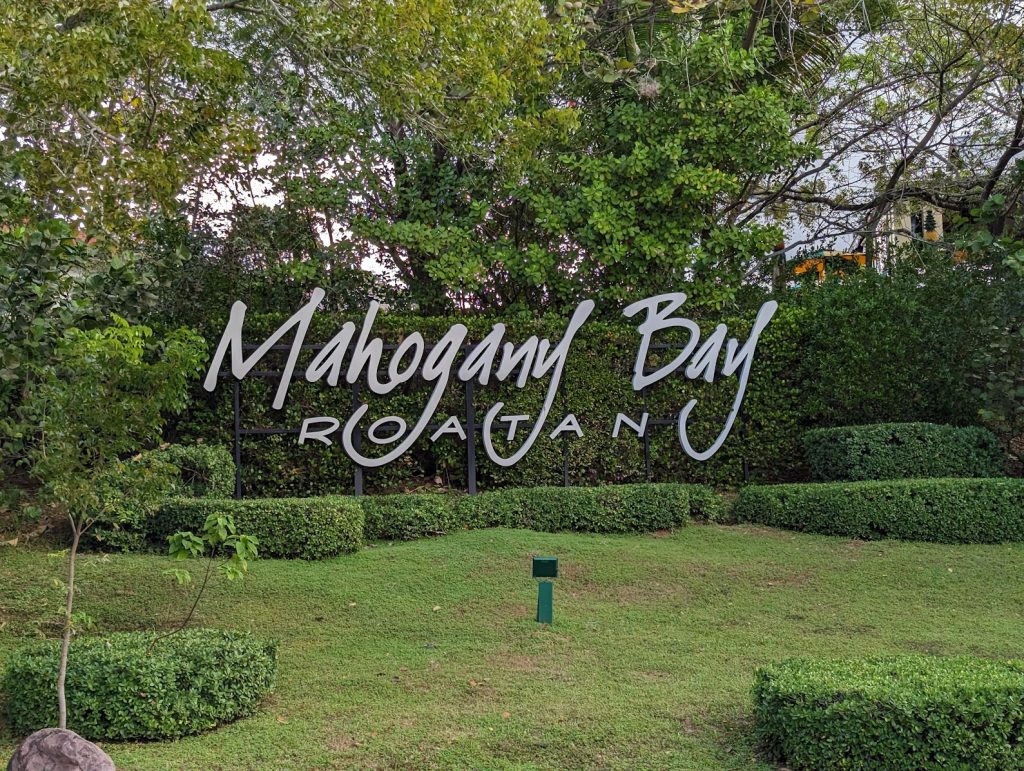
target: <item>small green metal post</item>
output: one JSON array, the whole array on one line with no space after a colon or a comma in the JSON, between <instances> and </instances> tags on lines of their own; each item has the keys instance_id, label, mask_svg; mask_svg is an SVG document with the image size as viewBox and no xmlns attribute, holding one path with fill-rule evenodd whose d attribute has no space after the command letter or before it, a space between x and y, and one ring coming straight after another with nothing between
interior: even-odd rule
<instances>
[{"instance_id":1,"label":"small green metal post","mask_svg":"<svg viewBox=\"0 0 1024 771\"><path fill-rule=\"evenodd\" d=\"M558 577L558 561L557 557L539 556L534 556L532 562L532 574L535 579L542 579L538 583L538 599L536 619L538 623L552 624L553 619L553 581L543 579L553 579Z\"/></svg>"},{"instance_id":2,"label":"small green metal post","mask_svg":"<svg viewBox=\"0 0 1024 771\"><path fill-rule=\"evenodd\" d=\"M542 581L538 583L538 595L537 614L536 619L538 623L552 624L553 620L553 583L549 581Z\"/></svg>"}]
</instances>

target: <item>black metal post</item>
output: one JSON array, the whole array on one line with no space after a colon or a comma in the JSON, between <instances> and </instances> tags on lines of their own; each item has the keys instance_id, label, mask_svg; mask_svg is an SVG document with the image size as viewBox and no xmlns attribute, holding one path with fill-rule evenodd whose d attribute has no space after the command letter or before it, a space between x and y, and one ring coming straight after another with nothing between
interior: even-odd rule
<instances>
[{"instance_id":1,"label":"black metal post","mask_svg":"<svg viewBox=\"0 0 1024 771\"><path fill-rule=\"evenodd\" d=\"M477 494L477 474L475 441L476 431L474 396L474 386L473 379L466 380L465 393L466 428L467 489L469 494Z\"/></svg>"},{"instance_id":2,"label":"black metal post","mask_svg":"<svg viewBox=\"0 0 1024 771\"><path fill-rule=\"evenodd\" d=\"M652 481L652 474L650 446L650 437L647 423L645 422L643 428L642 440L644 455L645 475L647 483ZM645 385L641 390L643 402L643 411L646 415L648 410L647 389Z\"/></svg>"},{"instance_id":3,"label":"black metal post","mask_svg":"<svg viewBox=\"0 0 1024 771\"><path fill-rule=\"evenodd\" d=\"M364 493L364 470L362 466L356 463L354 474L354 494L361 497ZM351 408L354 413L360 405L359 394L359 383L357 381L352 384L351 393ZM353 445L356 450L361 452L361 441L362 433L361 428L357 425L355 429Z\"/></svg>"},{"instance_id":4,"label":"black metal post","mask_svg":"<svg viewBox=\"0 0 1024 771\"><path fill-rule=\"evenodd\" d=\"M240 435L241 434L240 397L240 382L236 379L233 385L233 406L234 418L233 441L233 452L235 467L235 486L234 495L235 499L241 499L242 495Z\"/></svg>"}]
</instances>

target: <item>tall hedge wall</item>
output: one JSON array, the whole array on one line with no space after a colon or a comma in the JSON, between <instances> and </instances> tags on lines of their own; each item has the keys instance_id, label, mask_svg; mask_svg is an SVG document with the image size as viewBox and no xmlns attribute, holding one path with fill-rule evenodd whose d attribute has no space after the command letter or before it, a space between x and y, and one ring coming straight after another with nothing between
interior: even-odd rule
<instances>
[{"instance_id":1,"label":"tall hedge wall","mask_svg":"<svg viewBox=\"0 0 1024 771\"><path fill-rule=\"evenodd\" d=\"M861 282L796 291L780 298L780 308L760 338L743 409L744 418L715 456L704 463L690 459L680 447L674 425L651 427L653 481L739 485L745 459L753 482L798 481L808 477L800 442L804 430L821 426L916 420L957 425L977 423L979 406L970 389L968 352L980 344L974 322L951 327L933 321L949 301L944 285L919 289L912 283L898 290L868 278ZM548 422L550 431L567 411L577 415L585 436L569 436L569 474L572 485L644 481L643 443L627 429L616 440L611 439L612 421L619 410L638 420L645 402L629 383L640 337L633 324L598 321L596 315L576 334L564 374L564 393L556 402ZM354 468L339 445L297 444L295 435L247 437L242 444L245 495L302 496L352 492ZM248 377L241 386L243 427L298 427L304 418L326 415L343 420L352 412L350 388L305 383L301 375L312 354L301 355L284 410L270 408L275 383ZM679 372L649 389L645 400L652 419L674 419L690 398L699 399L691 420L693 446L706 448L722 426L736 392L736 378L718 378L714 384L688 380ZM366 472L367 492L387 492L414 487L439 477L445 486L465 488L465 443L448 437L433 445L424 439L398 462ZM480 490L511 486L557 485L562 483L562 441L540 438L524 459L509 469L490 463L478 445ZM194 407L176 426L175 440L231 443L233 423L231 381L224 381L213 395L199 389ZM432 344L457 320L470 328L469 341L479 341L498 319L477 317L425 318L380 314L373 330L387 342L397 342L414 329ZM524 390L508 383L476 388L475 407L478 421L495 400L506 402L505 413L537 414L547 383L532 380ZM366 422L393 413L414 421L426 398L426 388L414 380L386 397L371 396ZM519 343L534 334L559 340L565 328L564 318L503 317L507 339ZM698 318L704 338L720 323L728 324L729 334L745 340L754 311L733 318L727 312ZM261 342L295 310L246 318L246 342ZM317 312L305 342L327 342L349 317ZM464 385L451 382L437 416L465 416ZM211 319L202 329L212 350L219 339L223 322ZM650 366L666 363L676 350L651 351ZM258 369L278 368L285 353L274 362L269 354Z\"/></svg>"},{"instance_id":2,"label":"tall hedge wall","mask_svg":"<svg viewBox=\"0 0 1024 771\"><path fill-rule=\"evenodd\" d=\"M610 437L615 417L620 411L638 421L645 402L631 387L632 371L640 337L633 326L588 321L575 336L563 377L564 393L554 402L546 431L522 460L510 469L489 462L477 437L478 483L481 490L512 486L558 485L562 483L562 440L546 438L567 411L577 416L585 436L568 435L570 481L574 485L638 482L645 480L643 443L625 427L617 440ZM805 426L800 423L800 311L780 309L760 338L744 404L746 431L738 420L727 442L709 462L692 461L681 448L674 425L650 427L653 481L693 482L724 486L742 482L744 457L755 481L795 479L805 475L799 441ZM242 446L243 482L245 496L305 496L352 492L354 466L337 442L329 448L315 441L299 446L295 434L243 438ZM298 427L306 417L332 416L344 421L351 412L351 388L303 381L302 374L312 354L302 353L283 410L270 409L276 382L248 376L241 386L242 424L246 428ZM688 380L679 372L647 390L647 409L652 419L674 419L691 397L699 400L690 420L691 440L699 450L709 445L721 429L736 392L737 378L717 377L715 384ZM365 472L367 492L394 491L419 480L440 477L443 483L462 490L466 483L465 442L446 437L432 444L424 438L397 462ZM231 380L225 380L212 395L198 388L192 409L175 426L176 441L231 442L233 421ZM473 343L489 332L496 318L412 318L379 314L373 330L388 342L399 342L407 332L420 331L429 345L437 341L456 320L468 326ZM537 414L548 382L531 380L523 390L508 382L476 387L475 410L478 423L494 401L505 401L504 414ZM402 415L411 425L418 417L429 392L416 378L385 397L363 391L370 409L363 426L385 415ZM535 334L557 342L565 329L564 319L505 319L506 339L518 343ZM434 420L441 423L449 415L465 418L465 384L451 381ZM246 342L261 342L287 318L283 315L247 316L244 333ZM326 343L347 319L317 313L306 337L306 343ZM730 335L745 341L752 319L716 318L701 323L703 340L719 321L728 324ZM278 369L287 353L271 352L256 369ZM648 364L667 363L678 351L653 351ZM220 329L208 333L211 350L219 340ZM496 446L501 452L503 443L495 431Z\"/></svg>"}]
</instances>

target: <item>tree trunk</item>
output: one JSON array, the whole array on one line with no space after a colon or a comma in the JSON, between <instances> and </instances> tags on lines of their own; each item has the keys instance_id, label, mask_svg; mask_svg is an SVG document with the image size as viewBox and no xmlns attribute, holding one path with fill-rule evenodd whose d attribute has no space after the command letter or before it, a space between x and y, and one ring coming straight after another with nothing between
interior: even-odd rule
<instances>
[{"instance_id":1,"label":"tree trunk","mask_svg":"<svg viewBox=\"0 0 1024 771\"><path fill-rule=\"evenodd\" d=\"M68 575L63 633L57 687L57 693L59 717L59 729L67 729L67 714L65 692L65 685L69 648L72 631L72 614L76 559L81 533L77 523L72 522L74 536L69 556Z\"/></svg>"}]
</instances>

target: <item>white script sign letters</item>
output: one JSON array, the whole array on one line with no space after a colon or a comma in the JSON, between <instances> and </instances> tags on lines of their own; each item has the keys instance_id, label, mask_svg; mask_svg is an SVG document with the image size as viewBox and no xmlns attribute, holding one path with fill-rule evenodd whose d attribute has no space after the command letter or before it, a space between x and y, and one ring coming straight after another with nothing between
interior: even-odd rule
<instances>
[{"instance_id":1,"label":"white script sign letters","mask_svg":"<svg viewBox=\"0 0 1024 771\"><path fill-rule=\"evenodd\" d=\"M594 311L594 302L586 299L576 307L560 339L554 341L534 335L520 343L505 340L505 325L497 322L479 342L467 343L468 327L456 322L431 346L418 331L406 335L385 364L385 342L372 330L380 305L372 301L360 326L348 321L313 357L302 375L310 383L324 381L331 387L364 383L373 394L385 395L415 377L431 386L424 409L412 425L400 416L386 416L365 427L362 434L374 445L388 449L378 457L363 455L354 438L370 406L362 402L344 422L328 415L305 419L299 431L299 444L312 440L331 445L337 435L349 458L364 467L384 466L403 455L432 426L440 426L428 437L432 443L445 435L467 440L466 431L456 415L437 420L436 412L451 381L488 383L512 381L520 389L532 380L546 382L545 398L537 415L502 414L504 402L496 402L486 411L480 436L487 456L497 465L510 466L522 459L549 425L557 423L548 435L551 439L566 433L582 436L584 431L573 413L552 419L551 412L575 335ZM744 398L759 337L779 307L775 301L766 302L760 309L745 342L729 336L726 324L720 324L703 340L697 322L676 314L686 301L686 293L676 292L652 297L629 304L622 313L629 318L638 317L639 343L631 381L637 392L681 371L687 379L714 382L717 377L736 378L736 391L730 411L717 438L703 451L692 447L686 425L699 400L691 398L678 415L678 436L683 450L693 459L708 460L722 445L732 429ZM246 356L243 332L247 305L235 302L203 383L208 392L216 388L226 357L232 377L242 381L272 348L284 346L288 354L271 404L275 410L284 407L312 318L326 293L317 287L308 302ZM648 372L649 350L658 333L673 329L689 331L689 338L670 362ZM643 437L650 417L645 412L638 422L619 412L610 435L617 438L624 427ZM496 431L509 442L525 434L516 450L504 457L493 444Z\"/></svg>"}]
</instances>

